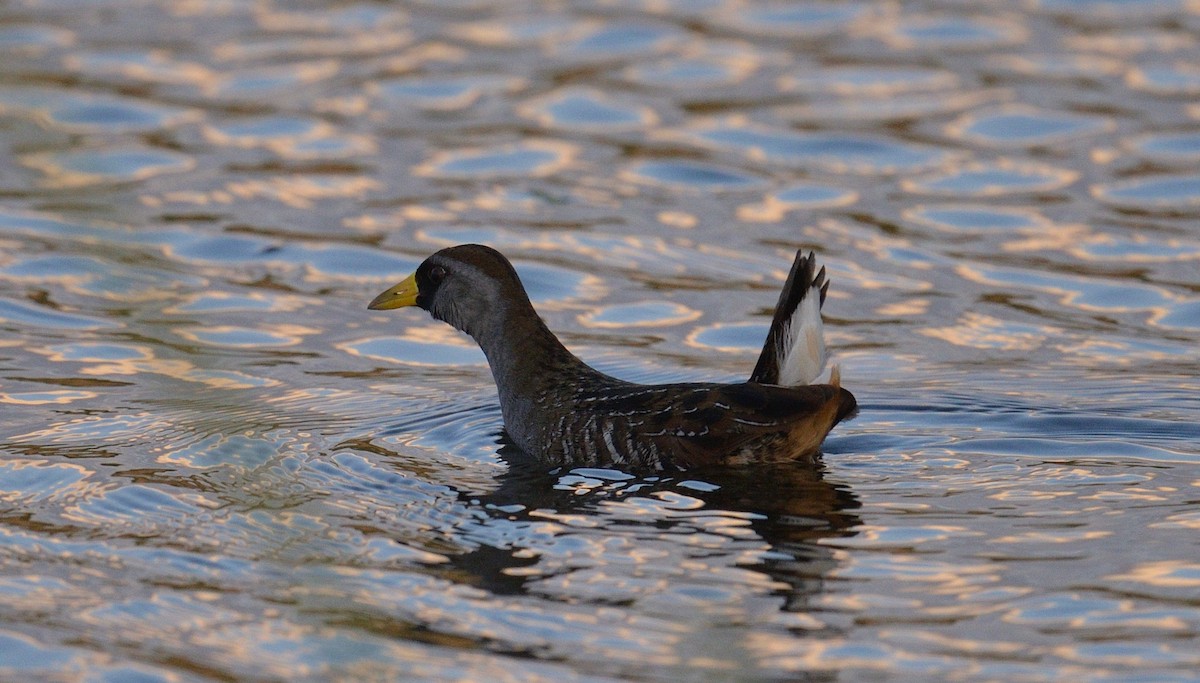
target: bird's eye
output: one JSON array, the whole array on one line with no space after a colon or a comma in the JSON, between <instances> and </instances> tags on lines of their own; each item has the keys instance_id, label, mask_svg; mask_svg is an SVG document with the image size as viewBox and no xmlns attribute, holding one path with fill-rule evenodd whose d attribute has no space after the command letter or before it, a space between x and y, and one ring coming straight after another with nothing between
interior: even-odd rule
<instances>
[{"instance_id":1,"label":"bird's eye","mask_svg":"<svg viewBox=\"0 0 1200 683\"><path fill-rule=\"evenodd\" d=\"M434 266L429 270L428 277L432 283L437 284L441 282L445 277L447 273L446 269L441 266Z\"/></svg>"}]
</instances>

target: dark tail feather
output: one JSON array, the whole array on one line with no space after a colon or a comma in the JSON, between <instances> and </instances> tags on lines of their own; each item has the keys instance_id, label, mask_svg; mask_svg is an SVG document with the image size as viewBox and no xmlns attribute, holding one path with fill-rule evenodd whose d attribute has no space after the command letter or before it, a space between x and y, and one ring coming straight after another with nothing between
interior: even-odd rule
<instances>
[{"instance_id":1,"label":"dark tail feather","mask_svg":"<svg viewBox=\"0 0 1200 683\"><path fill-rule=\"evenodd\" d=\"M779 362L780 345L785 336L792 317L797 308L814 285L819 287L821 304L823 305L829 284L825 279L825 270L823 266L817 273L815 254L811 251L805 257L802 250L798 250L786 281L783 287L775 309L773 319L757 363L750 377L751 382L770 384L778 384L780 371Z\"/></svg>"},{"instance_id":2,"label":"dark tail feather","mask_svg":"<svg viewBox=\"0 0 1200 683\"><path fill-rule=\"evenodd\" d=\"M835 425L846 419L851 419L857 415L858 409L856 398L851 392L839 386L840 400L838 412L833 424Z\"/></svg>"}]
</instances>

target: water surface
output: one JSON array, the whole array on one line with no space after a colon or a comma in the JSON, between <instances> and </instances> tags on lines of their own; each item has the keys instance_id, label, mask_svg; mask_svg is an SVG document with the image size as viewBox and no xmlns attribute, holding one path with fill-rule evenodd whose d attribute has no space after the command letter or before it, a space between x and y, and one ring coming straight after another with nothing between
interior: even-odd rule
<instances>
[{"instance_id":1,"label":"water surface","mask_svg":"<svg viewBox=\"0 0 1200 683\"><path fill-rule=\"evenodd\" d=\"M0 679L84 681L333 680L819 680L1188 681L1200 670L1200 341L1199 10L1191 2L1041 1L995 9L955 2L837 3L702 2L318 4L21 0L0 8ZM465 241L489 242L511 256L550 327L597 368L635 381L738 380L750 372L794 249L816 249L833 282L825 309L829 344L862 413L833 431L820 466L659 475L540 467L504 445L495 390L481 354L467 339L418 311L367 312L364 304L438 248Z\"/></svg>"}]
</instances>

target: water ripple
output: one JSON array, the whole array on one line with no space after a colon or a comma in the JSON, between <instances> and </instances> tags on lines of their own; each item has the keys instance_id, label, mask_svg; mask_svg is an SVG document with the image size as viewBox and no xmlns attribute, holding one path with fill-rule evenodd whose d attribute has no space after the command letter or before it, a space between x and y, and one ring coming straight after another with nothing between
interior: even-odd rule
<instances>
[{"instance_id":1,"label":"water ripple","mask_svg":"<svg viewBox=\"0 0 1200 683\"><path fill-rule=\"evenodd\" d=\"M968 115L951 125L949 131L952 136L964 138L980 143L999 146L1020 145L1045 145L1113 130L1114 125L1111 120L1097 117L1042 111L1027 107L1007 107L1000 110L977 112Z\"/></svg>"},{"instance_id":2,"label":"water ripple","mask_svg":"<svg viewBox=\"0 0 1200 683\"><path fill-rule=\"evenodd\" d=\"M881 30L881 38L895 48L902 49L930 51L937 50L979 50L1017 44L1025 40L1027 36L1027 29L1021 24L1009 20L930 15L906 18Z\"/></svg>"},{"instance_id":3,"label":"water ripple","mask_svg":"<svg viewBox=\"0 0 1200 683\"><path fill-rule=\"evenodd\" d=\"M560 58L590 62L610 60L627 60L634 57L661 54L682 40L682 32L671 26L642 23L611 23L588 29L577 38L565 42L552 48L555 55Z\"/></svg>"},{"instance_id":4,"label":"water ripple","mask_svg":"<svg viewBox=\"0 0 1200 683\"><path fill-rule=\"evenodd\" d=\"M1160 65L1134 69L1127 74L1126 80L1131 87L1161 96L1194 96L1200 93L1200 70L1193 64L1181 64Z\"/></svg>"},{"instance_id":5,"label":"water ripple","mask_svg":"<svg viewBox=\"0 0 1200 683\"><path fill-rule=\"evenodd\" d=\"M370 84L370 92L381 99L390 108L415 109L431 112L447 112L463 110L473 106L486 97L519 90L524 82L520 79L504 76L469 75L465 76L414 77L381 81Z\"/></svg>"},{"instance_id":6,"label":"water ripple","mask_svg":"<svg viewBox=\"0 0 1200 683\"><path fill-rule=\"evenodd\" d=\"M790 38L797 36L815 37L834 33L860 21L877 18L869 5L861 3L840 3L836 4L805 2L795 3L767 3L748 9L727 10L722 15L726 25L756 36L766 35L783 36Z\"/></svg>"},{"instance_id":7,"label":"water ripple","mask_svg":"<svg viewBox=\"0 0 1200 683\"><path fill-rule=\"evenodd\" d=\"M26 55L39 54L51 48L69 45L75 41L75 34L70 31L50 26L27 24L13 24L0 28L0 51Z\"/></svg>"},{"instance_id":8,"label":"water ripple","mask_svg":"<svg viewBox=\"0 0 1200 683\"><path fill-rule=\"evenodd\" d=\"M1160 175L1140 178L1092 187L1093 194L1099 199L1123 207L1155 211L1180 210L1194 210L1200 203L1200 175Z\"/></svg>"},{"instance_id":9,"label":"water ripple","mask_svg":"<svg viewBox=\"0 0 1200 683\"><path fill-rule=\"evenodd\" d=\"M951 155L935 148L897 142L871 136L799 133L730 121L710 123L684 135L685 139L700 145L741 153L750 159L803 168L808 167L843 173L878 173L882 174L921 170L946 163Z\"/></svg>"},{"instance_id":10,"label":"water ripple","mask_svg":"<svg viewBox=\"0 0 1200 683\"><path fill-rule=\"evenodd\" d=\"M1181 134L1157 134L1145 136L1128 142L1128 146L1136 152L1157 163L1176 165L1188 165L1200 160L1200 133L1183 133Z\"/></svg>"},{"instance_id":11,"label":"water ripple","mask_svg":"<svg viewBox=\"0 0 1200 683\"><path fill-rule=\"evenodd\" d=\"M46 174L45 184L51 187L66 189L99 184L125 183L145 180L168 173L180 173L193 169L196 161L189 156L170 151L144 148L125 148L39 154L29 155L22 162Z\"/></svg>"},{"instance_id":12,"label":"water ripple","mask_svg":"<svg viewBox=\"0 0 1200 683\"><path fill-rule=\"evenodd\" d=\"M741 46L713 46L680 56L671 56L629 66L621 74L628 82L647 87L672 89L687 97L697 96L693 88L707 88L732 85L744 81L771 58Z\"/></svg>"},{"instance_id":13,"label":"water ripple","mask_svg":"<svg viewBox=\"0 0 1200 683\"><path fill-rule=\"evenodd\" d=\"M18 113L35 119L51 127L72 133L103 133L114 134L160 130L199 120L199 112L148 101L94 94L80 94L47 89L17 88L0 88L0 114Z\"/></svg>"},{"instance_id":14,"label":"water ripple","mask_svg":"<svg viewBox=\"0 0 1200 683\"><path fill-rule=\"evenodd\" d=\"M905 189L915 193L970 197L987 197L1036 192L1048 192L1061 189L1074 183L1080 175L1075 171L1036 164L1024 163L1003 160L995 163L970 163L949 172L939 173L904 181Z\"/></svg>"},{"instance_id":15,"label":"water ripple","mask_svg":"<svg viewBox=\"0 0 1200 683\"><path fill-rule=\"evenodd\" d=\"M781 82L782 89L810 93L832 93L845 96L866 96L871 97L892 96L915 91L948 89L958 85L958 79L953 72L937 69L899 67L884 69L873 66L854 66L833 68L786 76Z\"/></svg>"},{"instance_id":16,"label":"water ripple","mask_svg":"<svg viewBox=\"0 0 1200 683\"><path fill-rule=\"evenodd\" d=\"M497 147L441 152L413 170L419 175L443 178L499 178L517 176L539 177L557 172L570 165L576 153L576 147L565 143L546 141L529 141Z\"/></svg>"},{"instance_id":17,"label":"water ripple","mask_svg":"<svg viewBox=\"0 0 1200 683\"><path fill-rule=\"evenodd\" d=\"M410 327L400 336L376 337L357 340L341 344L339 348L353 355L384 362L417 365L439 365L453 367L468 365L485 365L486 359L478 348L446 332L447 328L432 328Z\"/></svg>"},{"instance_id":18,"label":"water ripple","mask_svg":"<svg viewBox=\"0 0 1200 683\"><path fill-rule=\"evenodd\" d=\"M524 109L525 115L536 120L545 127L596 132L611 132L641 129L656 124L659 119L651 108L632 102L626 102L609 97L595 90L574 88L551 94L527 104Z\"/></svg>"},{"instance_id":19,"label":"water ripple","mask_svg":"<svg viewBox=\"0 0 1200 683\"><path fill-rule=\"evenodd\" d=\"M718 166L714 164L702 164L690 162L670 161L657 162L648 161L635 164L626 170L624 175L634 180L675 188L699 192L708 191L725 191L751 189L762 186L765 182L762 178L736 169Z\"/></svg>"},{"instance_id":20,"label":"water ripple","mask_svg":"<svg viewBox=\"0 0 1200 683\"><path fill-rule=\"evenodd\" d=\"M34 304L0 299L0 325L28 325L69 330L90 330L119 327L118 323L105 319L67 313Z\"/></svg>"}]
</instances>

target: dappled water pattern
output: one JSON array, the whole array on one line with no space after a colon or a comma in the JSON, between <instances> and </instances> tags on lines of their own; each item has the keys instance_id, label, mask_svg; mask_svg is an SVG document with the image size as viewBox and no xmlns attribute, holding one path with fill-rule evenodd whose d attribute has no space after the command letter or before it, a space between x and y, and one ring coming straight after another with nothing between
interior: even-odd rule
<instances>
[{"instance_id":1,"label":"dappled water pattern","mask_svg":"<svg viewBox=\"0 0 1200 683\"><path fill-rule=\"evenodd\" d=\"M1039 0L1001 5L956 2L766 3L727 0L536 4L519 2L281 3L15 0L0 7L0 679L83 681L322 680L964 680L1053 681L1197 680L1200 661L1200 210L1200 5L1185 1ZM441 246L486 241L512 256L549 326L596 367L635 381L746 377L795 247L816 249L834 281L826 306L830 347L863 410L831 434L820 466L661 475L585 469L547 471L504 446L495 391L482 354L462 336L417 311L367 312L364 304Z\"/></svg>"}]
</instances>

